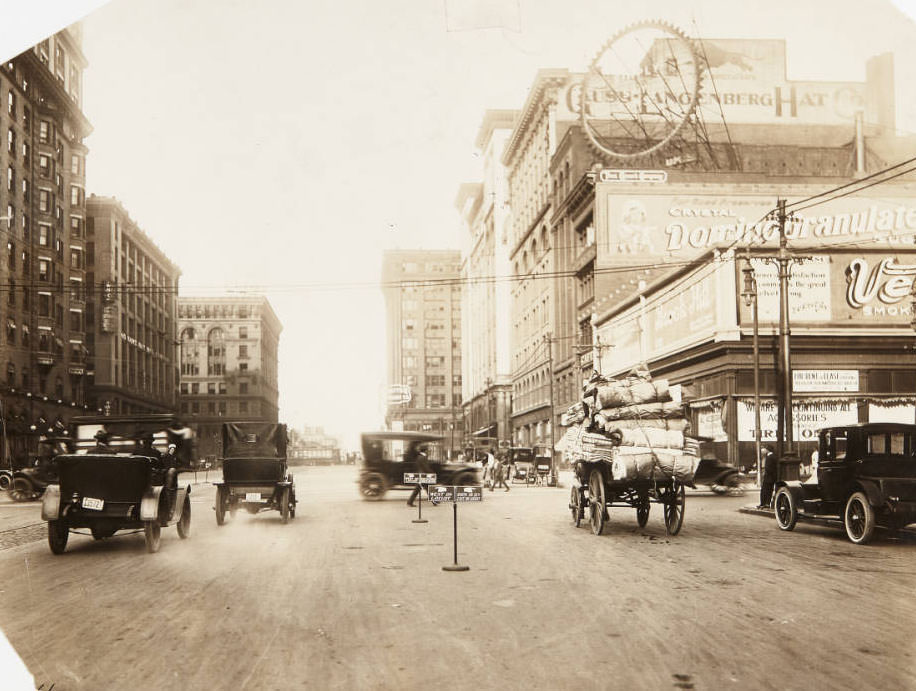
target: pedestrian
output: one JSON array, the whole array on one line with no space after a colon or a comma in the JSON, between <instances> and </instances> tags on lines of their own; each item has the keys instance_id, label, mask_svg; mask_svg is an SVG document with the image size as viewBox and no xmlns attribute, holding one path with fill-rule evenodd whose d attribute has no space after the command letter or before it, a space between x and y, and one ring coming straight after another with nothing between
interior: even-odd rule
<instances>
[{"instance_id":1,"label":"pedestrian","mask_svg":"<svg viewBox=\"0 0 916 691\"><path fill-rule=\"evenodd\" d=\"M777 470L777 461L771 445L764 445L761 450L762 462L762 476L758 509L769 509L776 480Z\"/></svg>"},{"instance_id":2,"label":"pedestrian","mask_svg":"<svg viewBox=\"0 0 916 691\"><path fill-rule=\"evenodd\" d=\"M135 455L145 456L158 461L161 457L161 453L153 446L154 440L154 436L150 433L145 433L139 441L134 451Z\"/></svg>"},{"instance_id":3,"label":"pedestrian","mask_svg":"<svg viewBox=\"0 0 916 691\"><path fill-rule=\"evenodd\" d=\"M430 473L431 471L425 451L417 446L415 446L409 451L408 460L412 460L415 464L417 473ZM422 485L419 482L413 489L407 503L408 506L414 506L414 502L420 494ZM429 495L428 484L426 488L428 499ZM430 499L432 506L437 504Z\"/></svg>"},{"instance_id":4,"label":"pedestrian","mask_svg":"<svg viewBox=\"0 0 916 691\"><path fill-rule=\"evenodd\" d=\"M505 491L509 491L510 488L506 482L507 466L504 459L502 458L497 461L494 485L494 488L501 486L505 487Z\"/></svg>"},{"instance_id":5,"label":"pedestrian","mask_svg":"<svg viewBox=\"0 0 916 691\"><path fill-rule=\"evenodd\" d=\"M104 429L99 429L94 436L96 443L95 447L90 449L90 453L106 454L115 452L109 444L110 436Z\"/></svg>"},{"instance_id":6,"label":"pedestrian","mask_svg":"<svg viewBox=\"0 0 916 691\"><path fill-rule=\"evenodd\" d=\"M496 477L497 465L496 460L491 448L487 448L486 453L486 466L485 477L488 477L490 491L493 491L496 483Z\"/></svg>"}]
</instances>

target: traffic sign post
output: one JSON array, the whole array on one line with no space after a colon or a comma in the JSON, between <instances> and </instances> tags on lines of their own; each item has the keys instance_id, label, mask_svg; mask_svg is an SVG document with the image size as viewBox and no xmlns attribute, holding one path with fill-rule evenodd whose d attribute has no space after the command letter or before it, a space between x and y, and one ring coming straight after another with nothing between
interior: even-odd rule
<instances>
[{"instance_id":1,"label":"traffic sign post","mask_svg":"<svg viewBox=\"0 0 916 691\"><path fill-rule=\"evenodd\" d=\"M457 503L474 502L481 502L483 495L481 486L456 486L434 485L430 491L430 500L438 503L449 502L453 503L453 517L454 557L452 565L443 566L441 570L450 571L469 571L469 566L458 564L457 557Z\"/></svg>"},{"instance_id":2,"label":"traffic sign post","mask_svg":"<svg viewBox=\"0 0 916 691\"><path fill-rule=\"evenodd\" d=\"M417 519L413 519L413 523L427 523L428 521L422 518L422 485L430 485L436 482L436 473L404 473L404 484L416 484L418 491L418 515Z\"/></svg>"}]
</instances>

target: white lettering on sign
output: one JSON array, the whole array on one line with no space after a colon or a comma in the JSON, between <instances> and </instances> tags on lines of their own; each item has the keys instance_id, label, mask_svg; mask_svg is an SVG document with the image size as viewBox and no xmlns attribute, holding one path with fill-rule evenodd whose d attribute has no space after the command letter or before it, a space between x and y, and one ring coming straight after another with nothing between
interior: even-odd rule
<instances>
[{"instance_id":1,"label":"white lettering on sign","mask_svg":"<svg viewBox=\"0 0 916 691\"><path fill-rule=\"evenodd\" d=\"M867 260L861 258L853 259L846 270L847 284L846 300L852 308L861 308L876 298L887 305L898 303L909 295L913 286L913 280L916 275L916 265L898 264L894 258L885 258L869 273ZM905 311L900 314L909 314Z\"/></svg>"}]
</instances>

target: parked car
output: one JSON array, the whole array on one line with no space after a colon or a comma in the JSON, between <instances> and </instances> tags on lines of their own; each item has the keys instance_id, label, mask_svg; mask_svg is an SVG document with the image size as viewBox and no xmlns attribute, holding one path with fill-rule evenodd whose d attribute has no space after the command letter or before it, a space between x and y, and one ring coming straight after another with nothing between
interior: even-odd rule
<instances>
[{"instance_id":1,"label":"parked car","mask_svg":"<svg viewBox=\"0 0 916 691\"><path fill-rule=\"evenodd\" d=\"M873 538L876 526L894 530L916 522L916 425L893 423L868 423L821 429L818 436L818 468L806 481L777 481L774 503L777 524L781 530L791 531L799 519L816 518L842 521L849 539L855 544L864 544Z\"/></svg>"},{"instance_id":2,"label":"parked car","mask_svg":"<svg viewBox=\"0 0 916 691\"><path fill-rule=\"evenodd\" d=\"M253 422L238 422L222 424L222 469L223 481L216 483L215 513L217 525L224 525L227 512L232 517L240 507L253 515L269 509L279 511L282 524L286 524L291 517L295 517L297 502L293 475L288 472L287 457L287 428L285 424Z\"/></svg>"},{"instance_id":3,"label":"parked car","mask_svg":"<svg viewBox=\"0 0 916 691\"><path fill-rule=\"evenodd\" d=\"M420 432L400 431L381 431L361 434L362 460L358 480L361 496L368 501L380 500L390 489L413 489L416 485L406 485L403 480L404 474L422 472L414 458L418 450L423 450L428 459L428 472L436 473L436 483L450 485L471 485L480 484L479 468L470 463L451 463L446 460L442 445L443 436Z\"/></svg>"}]
</instances>

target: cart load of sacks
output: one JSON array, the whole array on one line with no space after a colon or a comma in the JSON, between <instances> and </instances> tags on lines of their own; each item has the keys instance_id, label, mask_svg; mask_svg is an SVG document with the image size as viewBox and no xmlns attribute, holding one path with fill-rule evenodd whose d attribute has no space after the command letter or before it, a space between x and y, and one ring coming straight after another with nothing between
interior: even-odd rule
<instances>
[{"instance_id":1,"label":"cart load of sacks","mask_svg":"<svg viewBox=\"0 0 916 691\"><path fill-rule=\"evenodd\" d=\"M608 380L596 375L586 384L583 399L569 408L560 421L568 428L559 446L576 460L603 461L611 464L611 477L616 481L644 479L665 480L672 478L684 483L691 483L699 462L698 442L685 435L688 425L681 404L672 400L667 380L653 380L646 369L638 369L621 379Z\"/></svg>"}]
</instances>

